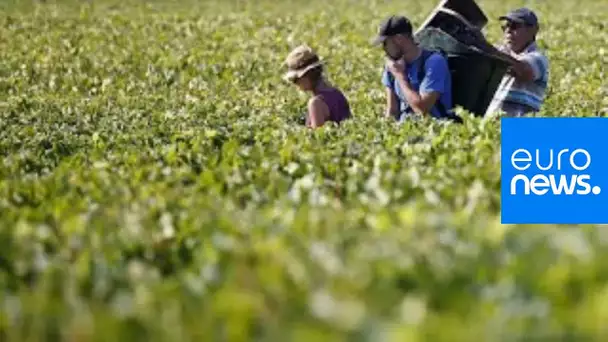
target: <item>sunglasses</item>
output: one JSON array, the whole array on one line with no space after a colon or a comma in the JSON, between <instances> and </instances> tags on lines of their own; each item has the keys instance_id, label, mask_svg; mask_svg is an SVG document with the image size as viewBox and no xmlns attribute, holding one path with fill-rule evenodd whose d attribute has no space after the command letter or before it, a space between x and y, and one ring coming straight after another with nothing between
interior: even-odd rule
<instances>
[{"instance_id":1,"label":"sunglasses","mask_svg":"<svg viewBox=\"0 0 608 342\"><path fill-rule=\"evenodd\" d=\"M502 23L501 28L503 32L508 30L509 29L513 30L517 30L525 26L524 24L515 22L507 22L503 24Z\"/></svg>"}]
</instances>

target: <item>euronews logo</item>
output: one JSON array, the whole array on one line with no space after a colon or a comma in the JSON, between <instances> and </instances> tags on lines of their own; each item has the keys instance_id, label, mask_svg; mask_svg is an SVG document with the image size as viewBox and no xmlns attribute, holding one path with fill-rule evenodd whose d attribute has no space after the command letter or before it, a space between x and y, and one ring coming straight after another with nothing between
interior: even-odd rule
<instances>
[{"instance_id":1,"label":"euronews logo","mask_svg":"<svg viewBox=\"0 0 608 342\"><path fill-rule=\"evenodd\" d=\"M510 195L517 195L521 194L542 196L547 194L554 195L600 195L601 187L592 185L591 175L587 171L591 164L591 155L586 149L578 148L573 150L565 149L559 150L556 154L553 149L544 150L536 149L533 153L526 149L520 147L511 154L510 162L513 168L522 173L517 173L510 179Z\"/></svg>"},{"instance_id":2,"label":"euronews logo","mask_svg":"<svg viewBox=\"0 0 608 342\"><path fill-rule=\"evenodd\" d=\"M608 118L588 118L502 117L501 125L501 224L608 224L608 211L605 206L608 201L608 154L606 150L605 136L608 129Z\"/></svg>"}]
</instances>

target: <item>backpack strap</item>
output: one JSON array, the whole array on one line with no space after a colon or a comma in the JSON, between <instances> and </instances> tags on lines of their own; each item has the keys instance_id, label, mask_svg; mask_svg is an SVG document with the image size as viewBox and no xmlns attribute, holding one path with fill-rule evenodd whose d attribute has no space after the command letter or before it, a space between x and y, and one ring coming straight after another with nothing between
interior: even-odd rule
<instances>
[{"instance_id":1,"label":"backpack strap","mask_svg":"<svg viewBox=\"0 0 608 342\"><path fill-rule=\"evenodd\" d=\"M424 49L423 48L421 57L422 59L419 65L418 73L417 73L419 85L421 85L425 75L425 68L427 59L432 55L436 53L442 53L440 52L432 51ZM441 101L440 97L435 104L442 117L446 117L459 123L462 123L462 119L458 116L452 112L448 112L444 105Z\"/></svg>"},{"instance_id":2,"label":"backpack strap","mask_svg":"<svg viewBox=\"0 0 608 342\"><path fill-rule=\"evenodd\" d=\"M430 56L437 52L435 52L424 49L423 49L421 58L423 59L419 65L418 73L417 73L419 85L421 85L425 75L425 70L426 62ZM445 107L441 101L440 97L436 103L437 108L442 116L444 117L448 117L449 116Z\"/></svg>"}]
</instances>

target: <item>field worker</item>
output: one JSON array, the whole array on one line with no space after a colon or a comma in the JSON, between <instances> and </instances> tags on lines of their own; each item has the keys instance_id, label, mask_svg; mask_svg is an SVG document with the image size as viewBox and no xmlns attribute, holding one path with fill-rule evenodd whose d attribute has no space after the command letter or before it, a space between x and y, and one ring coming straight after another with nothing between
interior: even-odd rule
<instances>
[{"instance_id":1,"label":"field worker","mask_svg":"<svg viewBox=\"0 0 608 342\"><path fill-rule=\"evenodd\" d=\"M334 87L324 78L323 71L323 63L318 55L308 46L304 44L297 47L289 53L285 61L288 69L284 76L284 79L295 84L303 91L312 93L312 97L308 101L308 109L306 117L306 126L312 128L322 127L325 122L330 121L338 123L351 117L351 110L347 99L343 93L338 89Z\"/></svg>"},{"instance_id":2,"label":"field worker","mask_svg":"<svg viewBox=\"0 0 608 342\"><path fill-rule=\"evenodd\" d=\"M511 60L511 67L502 80L486 113L490 115L500 108L509 116L520 116L533 112L538 112L543 104L548 83L549 67L548 58L537 48L536 39L539 28L538 19L534 12L526 8L520 8L498 18L503 21L502 28L504 35L504 44L497 46L498 50Z\"/></svg>"},{"instance_id":3,"label":"field worker","mask_svg":"<svg viewBox=\"0 0 608 342\"><path fill-rule=\"evenodd\" d=\"M427 115L437 119L450 119L461 123L461 119L453 112L451 76L446 58L441 54L428 51L422 48L415 42L412 32L412 25L408 18L401 16L390 16L381 25L377 36L372 43L376 45L382 44L387 57L382 77L382 82L386 90L386 105L385 116L394 117L402 121L412 116L412 114Z\"/></svg>"}]
</instances>

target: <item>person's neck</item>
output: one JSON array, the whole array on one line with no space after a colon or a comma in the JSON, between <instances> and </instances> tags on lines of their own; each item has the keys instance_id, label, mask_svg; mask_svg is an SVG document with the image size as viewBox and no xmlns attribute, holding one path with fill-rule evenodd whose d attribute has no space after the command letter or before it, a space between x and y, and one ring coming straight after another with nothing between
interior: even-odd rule
<instances>
[{"instance_id":1,"label":"person's neck","mask_svg":"<svg viewBox=\"0 0 608 342\"><path fill-rule=\"evenodd\" d=\"M316 95L320 92L331 87L329 85L325 80L320 80L314 88L312 92Z\"/></svg>"},{"instance_id":2,"label":"person's neck","mask_svg":"<svg viewBox=\"0 0 608 342\"><path fill-rule=\"evenodd\" d=\"M418 45L414 45L411 49L408 49L408 53L404 54L403 58L407 63L411 63L421 56L422 50Z\"/></svg>"},{"instance_id":3,"label":"person's neck","mask_svg":"<svg viewBox=\"0 0 608 342\"><path fill-rule=\"evenodd\" d=\"M520 54L530 48L535 42L535 40L532 40L523 45L517 50L511 48L511 52L512 51L517 54Z\"/></svg>"}]
</instances>

